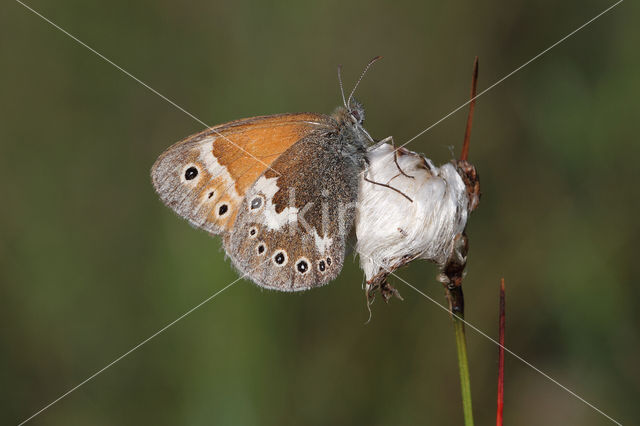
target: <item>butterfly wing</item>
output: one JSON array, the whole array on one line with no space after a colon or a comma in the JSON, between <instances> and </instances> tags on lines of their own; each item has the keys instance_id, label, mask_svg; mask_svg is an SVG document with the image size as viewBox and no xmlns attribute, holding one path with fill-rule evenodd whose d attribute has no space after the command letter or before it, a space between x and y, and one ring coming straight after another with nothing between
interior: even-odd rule
<instances>
[{"instance_id":1,"label":"butterfly wing","mask_svg":"<svg viewBox=\"0 0 640 426\"><path fill-rule=\"evenodd\" d=\"M339 274L344 261L346 240L353 222L358 188L358 177L363 165L364 158L359 159L345 154L339 149L338 132L314 131L291 147L274 161L272 167L280 172L278 176L271 170L266 170L248 190L238 212L233 232L224 236L224 246L235 266L260 286L281 291L301 291L326 284Z\"/></svg>"},{"instance_id":2,"label":"butterfly wing","mask_svg":"<svg viewBox=\"0 0 640 426\"><path fill-rule=\"evenodd\" d=\"M194 226L201 228L212 234L225 233L233 227L239 206L247 190L265 170L269 170L277 157L299 140L316 130L326 128L331 119L325 115L301 113L297 114L285 114L250 118L220 125L191 136L171 146L156 161L151 170L152 182L162 201Z\"/></svg>"}]
</instances>

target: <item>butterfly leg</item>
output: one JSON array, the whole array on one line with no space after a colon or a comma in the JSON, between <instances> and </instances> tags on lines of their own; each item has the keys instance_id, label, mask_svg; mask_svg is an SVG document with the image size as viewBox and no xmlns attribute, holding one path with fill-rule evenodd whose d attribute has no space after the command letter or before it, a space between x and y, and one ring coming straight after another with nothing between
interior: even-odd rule
<instances>
[{"instance_id":1,"label":"butterfly leg","mask_svg":"<svg viewBox=\"0 0 640 426\"><path fill-rule=\"evenodd\" d=\"M385 187L394 191L395 191L403 196L408 200L413 203L413 200L407 195L398 189L391 186L391 185L374 181L370 179L367 177L368 169L366 169L363 176L364 180L370 183Z\"/></svg>"},{"instance_id":2,"label":"butterfly leg","mask_svg":"<svg viewBox=\"0 0 640 426\"><path fill-rule=\"evenodd\" d=\"M394 149L394 162L396 166L400 173L406 177L414 179L414 176L410 175L403 171L398 162L398 150L403 148L396 148L394 141L393 136L388 136L375 144L371 149L374 149L380 146L385 143L390 143L391 145Z\"/></svg>"},{"instance_id":3,"label":"butterfly leg","mask_svg":"<svg viewBox=\"0 0 640 426\"><path fill-rule=\"evenodd\" d=\"M379 290L384 301L387 302L394 296L402 300L404 300L400 294L387 280L388 276L394 273L398 269L406 265L415 259L415 257L408 256L404 256L393 265L388 268L381 268L379 272L376 275L366 282L366 295L369 309L375 298L375 292Z\"/></svg>"}]
</instances>

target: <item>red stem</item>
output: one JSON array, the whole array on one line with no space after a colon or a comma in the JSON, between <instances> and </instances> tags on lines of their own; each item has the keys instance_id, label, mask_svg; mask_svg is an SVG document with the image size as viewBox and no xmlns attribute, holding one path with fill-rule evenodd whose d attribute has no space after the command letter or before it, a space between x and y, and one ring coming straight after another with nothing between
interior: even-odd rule
<instances>
[{"instance_id":1,"label":"red stem","mask_svg":"<svg viewBox=\"0 0 640 426\"><path fill-rule=\"evenodd\" d=\"M478 57L476 56L474 61L472 81L471 90L471 100L469 106L469 110L466 127L463 145L460 160L462 161L466 161L468 157L471 130L475 105L476 90L477 86L478 70Z\"/></svg>"},{"instance_id":2,"label":"red stem","mask_svg":"<svg viewBox=\"0 0 640 426\"><path fill-rule=\"evenodd\" d=\"M500 294L500 303L499 326L499 366L498 379L497 412L496 422L497 426L502 426L503 424L504 389L504 351L505 329L505 287L504 278L501 279Z\"/></svg>"}]
</instances>

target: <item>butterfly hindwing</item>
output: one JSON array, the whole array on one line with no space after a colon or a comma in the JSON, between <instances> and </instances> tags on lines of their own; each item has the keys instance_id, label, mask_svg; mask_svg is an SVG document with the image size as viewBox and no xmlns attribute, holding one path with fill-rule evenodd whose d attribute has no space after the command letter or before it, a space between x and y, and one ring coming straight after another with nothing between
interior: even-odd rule
<instances>
[{"instance_id":1,"label":"butterfly hindwing","mask_svg":"<svg viewBox=\"0 0 640 426\"><path fill-rule=\"evenodd\" d=\"M361 165L357 165L339 149L339 135L315 130L284 152L271 166L280 174L267 169L247 191L239 209L232 233L225 235L224 241L225 249L237 268L262 287L283 291L301 291L326 284L338 275L343 265L346 240L353 221Z\"/></svg>"},{"instance_id":2,"label":"butterfly hindwing","mask_svg":"<svg viewBox=\"0 0 640 426\"><path fill-rule=\"evenodd\" d=\"M152 167L152 180L155 188L164 203L195 226L203 229L212 234L223 234L231 230L235 222L238 210L247 190L265 170L269 169L276 159L291 146L314 130L326 128L329 118L319 114L300 113L258 117L232 122L211 128L187 138L173 145L160 156Z\"/></svg>"}]
</instances>

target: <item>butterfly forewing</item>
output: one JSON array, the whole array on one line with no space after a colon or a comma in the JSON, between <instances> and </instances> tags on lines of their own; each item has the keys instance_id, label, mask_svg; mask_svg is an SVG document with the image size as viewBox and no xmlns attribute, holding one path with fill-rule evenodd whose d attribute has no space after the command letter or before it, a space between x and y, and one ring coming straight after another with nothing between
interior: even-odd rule
<instances>
[{"instance_id":1,"label":"butterfly forewing","mask_svg":"<svg viewBox=\"0 0 640 426\"><path fill-rule=\"evenodd\" d=\"M247 190L267 170L279 173L272 164L286 150L312 132L325 128L332 122L329 117L318 114L299 113L257 117L232 122L211 128L189 137L167 149L157 160L151 170L153 185L164 203L195 226L203 229L212 234L220 234L230 231L234 225L238 211Z\"/></svg>"}]
</instances>

